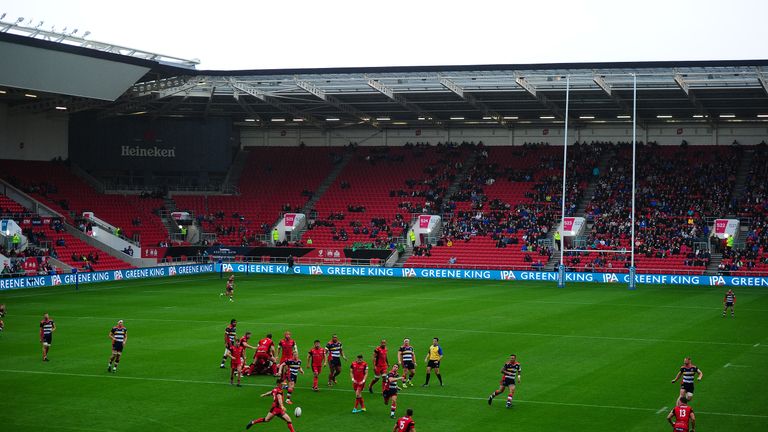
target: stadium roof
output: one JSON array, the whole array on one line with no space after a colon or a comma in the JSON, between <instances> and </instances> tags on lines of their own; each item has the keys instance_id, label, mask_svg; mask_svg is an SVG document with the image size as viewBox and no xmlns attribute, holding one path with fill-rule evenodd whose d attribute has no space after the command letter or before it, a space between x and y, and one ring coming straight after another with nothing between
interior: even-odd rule
<instances>
[{"instance_id":1,"label":"stadium roof","mask_svg":"<svg viewBox=\"0 0 768 432\"><path fill-rule=\"evenodd\" d=\"M11 105L11 113L52 111L65 106L69 112L95 110L99 116L146 115L161 117L186 117L227 116L248 126L269 127L305 126L331 128L365 125L376 128L403 127L486 126L513 127L517 125L562 123L565 109L566 77L570 77L569 120L583 124L625 122L631 113L633 77L637 77L639 122L768 122L768 60L500 65L301 69L229 71L200 71L194 69L194 62L166 56L133 56L121 49L102 50L0 32L0 42L73 54L83 59L103 59L147 68L134 85L126 89L114 100L106 101L60 91L36 94L34 101L29 101L28 88L5 88L0 100Z\"/></svg>"}]
</instances>

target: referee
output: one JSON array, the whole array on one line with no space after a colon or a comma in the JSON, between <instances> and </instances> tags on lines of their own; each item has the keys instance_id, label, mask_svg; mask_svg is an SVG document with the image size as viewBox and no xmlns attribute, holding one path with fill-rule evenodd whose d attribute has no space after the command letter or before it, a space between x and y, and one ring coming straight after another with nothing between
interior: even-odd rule
<instances>
[{"instance_id":1,"label":"referee","mask_svg":"<svg viewBox=\"0 0 768 432\"><path fill-rule=\"evenodd\" d=\"M427 363L426 374L426 379L425 384L421 387L428 387L432 369L434 369L441 386L444 386L440 372L440 362L443 356L443 351L439 344L439 338L435 337L428 349L428 353L425 359Z\"/></svg>"}]
</instances>

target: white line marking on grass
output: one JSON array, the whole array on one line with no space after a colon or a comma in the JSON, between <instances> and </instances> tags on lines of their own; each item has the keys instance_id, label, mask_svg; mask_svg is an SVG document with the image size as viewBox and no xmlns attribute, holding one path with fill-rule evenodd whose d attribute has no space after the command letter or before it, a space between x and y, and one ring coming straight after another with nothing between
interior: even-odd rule
<instances>
[{"instance_id":1,"label":"white line marking on grass","mask_svg":"<svg viewBox=\"0 0 768 432\"><path fill-rule=\"evenodd\" d=\"M731 363L727 363L722 367L727 368L731 366Z\"/></svg>"},{"instance_id":2,"label":"white line marking on grass","mask_svg":"<svg viewBox=\"0 0 768 432\"><path fill-rule=\"evenodd\" d=\"M417 331L469 333L476 334L490 334L558 338L591 339L598 340L663 343L685 343L703 345L732 346L753 346L752 343L723 342L711 341L670 340L662 339L621 337L545 333L492 331L484 330L412 327L378 326L347 324L288 323L282 322L259 322L239 320L239 324L272 326L305 327L360 328L398 330L406 332ZM92 317L99 320L114 320L121 319L133 321L145 321L168 322L220 324L222 321L182 319L148 318L114 317ZM57 315L57 319L75 319L80 317ZM15 316L33 317L38 315L18 314Z\"/></svg>"},{"instance_id":3,"label":"white line marking on grass","mask_svg":"<svg viewBox=\"0 0 768 432\"><path fill-rule=\"evenodd\" d=\"M760 343L756 343L756 344L752 346L754 347L756 347L760 346Z\"/></svg>"},{"instance_id":4,"label":"white line marking on grass","mask_svg":"<svg viewBox=\"0 0 768 432\"><path fill-rule=\"evenodd\" d=\"M656 413L657 415L662 413L668 409L668 408L669 407L665 406L656 411Z\"/></svg>"},{"instance_id":5,"label":"white line marking on grass","mask_svg":"<svg viewBox=\"0 0 768 432\"><path fill-rule=\"evenodd\" d=\"M231 386L226 381L209 381L146 377L136 377L120 375L92 374L85 374L61 372L39 371L0 369L0 372L42 375L55 375L88 378L117 379L141 381L163 382L187 384L201 384L208 385ZM547 405L579 407L588 408L615 409L652 412L657 411L652 408L625 406L605 405L531 400L515 399L519 403L525 403ZM459 396L438 394L414 393L409 391L402 394L419 397L481 401L487 401L486 397ZM731 413L706 412L696 411L702 414L743 417L768 418L768 415ZM274 384L243 383L243 386L252 387L273 388ZM350 389L331 388L323 391L332 391L348 393L355 392ZM309 391L311 387L296 386L300 389Z\"/></svg>"},{"instance_id":6,"label":"white line marking on grass","mask_svg":"<svg viewBox=\"0 0 768 432\"><path fill-rule=\"evenodd\" d=\"M737 368L748 368L752 366L746 365L738 365L730 363L728 363L722 367L726 368L730 368L728 367Z\"/></svg>"},{"instance_id":7,"label":"white line marking on grass","mask_svg":"<svg viewBox=\"0 0 768 432\"><path fill-rule=\"evenodd\" d=\"M564 302L540 300L527 300L520 303L535 303L544 304L567 305L601 306L614 307L631 307L654 308L688 309L707 310L714 310L721 311L721 307L689 306L667 305L633 304L634 303L612 303L590 302ZM742 308L739 310L754 312L768 312L768 309L752 309Z\"/></svg>"}]
</instances>

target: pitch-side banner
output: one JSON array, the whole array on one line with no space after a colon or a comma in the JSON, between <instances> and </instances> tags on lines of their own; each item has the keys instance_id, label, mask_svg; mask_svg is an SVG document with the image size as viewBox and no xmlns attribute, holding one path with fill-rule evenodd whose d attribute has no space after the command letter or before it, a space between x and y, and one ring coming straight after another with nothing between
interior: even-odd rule
<instances>
[{"instance_id":1,"label":"pitch-side banner","mask_svg":"<svg viewBox=\"0 0 768 432\"><path fill-rule=\"evenodd\" d=\"M30 288L80 284L149 278L154 278L211 273L215 270L213 264L194 264L188 265L166 266L124 270L103 271L87 273L74 273L45 276L32 276L17 278L0 279L0 291L12 289Z\"/></svg>"},{"instance_id":2,"label":"pitch-side banner","mask_svg":"<svg viewBox=\"0 0 768 432\"><path fill-rule=\"evenodd\" d=\"M291 268L283 264L265 264L225 263L215 265L216 272L262 274L292 274L326 276L394 277L413 278L524 281L546 281L555 283L557 279L557 272L447 269L431 268L399 268L340 266L332 266L320 265L314 266L298 265ZM635 279L638 284L724 286L759 286L768 287L768 277L751 277L683 275L636 274ZM618 283L625 284L629 282L629 275L625 273L600 273L566 272L566 282Z\"/></svg>"}]
</instances>

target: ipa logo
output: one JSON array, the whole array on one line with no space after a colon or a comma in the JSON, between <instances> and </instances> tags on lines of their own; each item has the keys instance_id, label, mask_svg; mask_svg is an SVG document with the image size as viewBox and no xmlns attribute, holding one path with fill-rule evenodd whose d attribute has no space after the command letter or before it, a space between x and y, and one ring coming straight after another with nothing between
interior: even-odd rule
<instances>
[{"instance_id":1,"label":"ipa logo","mask_svg":"<svg viewBox=\"0 0 768 432\"><path fill-rule=\"evenodd\" d=\"M513 271L501 271L501 279L504 280L517 280Z\"/></svg>"}]
</instances>

